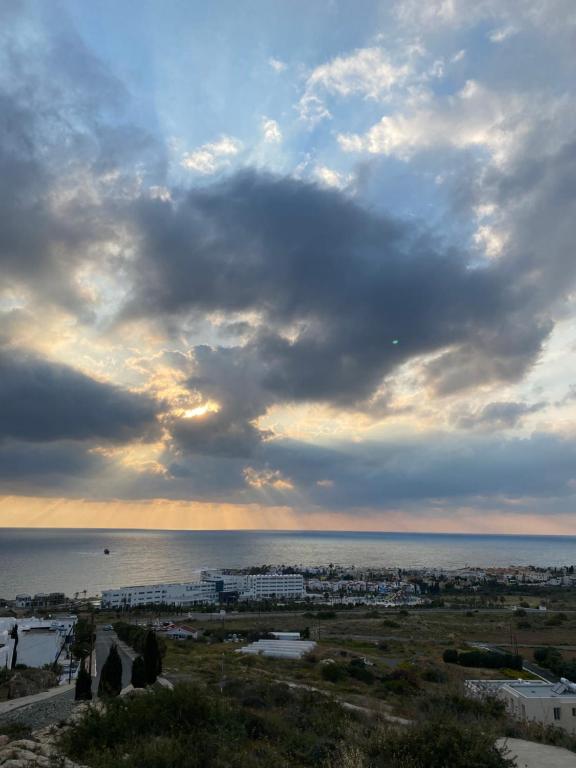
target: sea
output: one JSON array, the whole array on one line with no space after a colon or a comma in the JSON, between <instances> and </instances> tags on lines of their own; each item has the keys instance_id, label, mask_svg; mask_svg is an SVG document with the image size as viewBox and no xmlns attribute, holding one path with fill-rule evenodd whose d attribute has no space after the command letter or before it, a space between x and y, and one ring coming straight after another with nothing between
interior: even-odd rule
<instances>
[{"instance_id":1,"label":"sea","mask_svg":"<svg viewBox=\"0 0 576 768\"><path fill-rule=\"evenodd\" d=\"M0 528L0 597L12 599L16 594L57 591L73 596L77 592L95 596L104 589L120 586L194 580L201 569L225 567L234 568L264 565L303 565L310 566L334 564L360 567L435 568L479 567L516 565L557 566L576 564L576 536L544 536L361 532L265 531L185 531L94 529L32 529Z\"/></svg>"}]
</instances>

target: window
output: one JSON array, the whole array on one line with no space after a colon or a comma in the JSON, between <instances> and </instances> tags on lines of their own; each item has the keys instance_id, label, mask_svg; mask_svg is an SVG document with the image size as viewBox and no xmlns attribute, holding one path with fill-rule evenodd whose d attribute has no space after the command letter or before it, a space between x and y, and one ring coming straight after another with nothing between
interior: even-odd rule
<instances>
[{"instance_id":1,"label":"window","mask_svg":"<svg viewBox=\"0 0 576 768\"><path fill-rule=\"evenodd\" d=\"M553 710L554 721L559 721L561 718L561 709L560 707L555 707Z\"/></svg>"},{"instance_id":2,"label":"window","mask_svg":"<svg viewBox=\"0 0 576 768\"><path fill-rule=\"evenodd\" d=\"M575 716L576 718L576 707L573 707L572 710L572 716Z\"/></svg>"}]
</instances>

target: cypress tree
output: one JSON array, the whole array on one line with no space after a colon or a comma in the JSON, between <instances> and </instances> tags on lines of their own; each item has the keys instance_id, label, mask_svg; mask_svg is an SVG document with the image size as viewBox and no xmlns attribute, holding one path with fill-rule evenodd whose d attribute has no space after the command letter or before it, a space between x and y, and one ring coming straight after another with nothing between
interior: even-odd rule
<instances>
[{"instance_id":1,"label":"cypress tree","mask_svg":"<svg viewBox=\"0 0 576 768\"><path fill-rule=\"evenodd\" d=\"M98 692L98 697L110 697L119 695L122 689L122 663L116 645L112 644L108 656L101 670Z\"/></svg>"},{"instance_id":2,"label":"cypress tree","mask_svg":"<svg viewBox=\"0 0 576 768\"><path fill-rule=\"evenodd\" d=\"M14 641L11 668L15 669L17 662L17 649L19 637L18 636L18 625L15 623L10 632L10 636Z\"/></svg>"},{"instance_id":3,"label":"cypress tree","mask_svg":"<svg viewBox=\"0 0 576 768\"><path fill-rule=\"evenodd\" d=\"M131 683L134 688L146 688L146 669L144 660L142 656L137 656L133 661L131 677Z\"/></svg>"},{"instance_id":4,"label":"cypress tree","mask_svg":"<svg viewBox=\"0 0 576 768\"><path fill-rule=\"evenodd\" d=\"M78 675L76 679L75 692L75 700L92 700L92 679L85 666L84 660L81 660Z\"/></svg>"},{"instance_id":5,"label":"cypress tree","mask_svg":"<svg viewBox=\"0 0 576 768\"><path fill-rule=\"evenodd\" d=\"M144 647L144 659L146 682L150 685L154 684L158 676L162 671L161 655L156 636L153 631L149 631L146 637Z\"/></svg>"}]
</instances>

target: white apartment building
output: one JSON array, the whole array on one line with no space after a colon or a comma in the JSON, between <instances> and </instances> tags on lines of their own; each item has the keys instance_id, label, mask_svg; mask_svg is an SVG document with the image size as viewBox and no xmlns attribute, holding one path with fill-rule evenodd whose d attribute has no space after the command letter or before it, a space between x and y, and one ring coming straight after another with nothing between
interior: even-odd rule
<instances>
[{"instance_id":1,"label":"white apartment building","mask_svg":"<svg viewBox=\"0 0 576 768\"><path fill-rule=\"evenodd\" d=\"M238 600L262 600L271 598L288 599L296 599L304 597L305 593L303 576L299 574L251 574L245 575L223 574L217 571L204 571L200 581L172 584L162 584L124 587L102 591L102 607L116 609L163 604L183 606L218 603L221 594L237 596Z\"/></svg>"},{"instance_id":2,"label":"white apartment building","mask_svg":"<svg viewBox=\"0 0 576 768\"><path fill-rule=\"evenodd\" d=\"M260 600L273 598L288 599L299 599L305 596L304 580L302 574L254 574L244 576L245 582L242 590L240 594L240 599L255 600Z\"/></svg>"},{"instance_id":3,"label":"white apartment building","mask_svg":"<svg viewBox=\"0 0 576 768\"><path fill-rule=\"evenodd\" d=\"M197 604L204 604L215 603L217 599L215 584L201 581L194 582L131 586L110 590L103 590L102 595L102 607L118 609L149 605L158 605L162 604L184 606L191 606Z\"/></svg>"},{"instance_id":4,"label":"white apartment building","mask_svg":"<svg viewBox=\"0 0 576 768\"><path fill-rule=\"evenodd\" d=\"M478 697L494 696L504 701L510 714L518 720L532 721L560 728L572 734L576 734L576 685L562 678L558 684L539 680L467 680L466 685L467 694Z\"/></svg>"}]
</instances>

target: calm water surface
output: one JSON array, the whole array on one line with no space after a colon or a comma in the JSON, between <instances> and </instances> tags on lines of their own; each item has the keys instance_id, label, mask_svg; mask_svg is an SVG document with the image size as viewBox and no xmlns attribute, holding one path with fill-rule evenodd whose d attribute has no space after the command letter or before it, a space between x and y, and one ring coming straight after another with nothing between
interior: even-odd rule
<instances>
[{"instance_id":1,"label":"calm water surface","mask_svg":"<svg viewBox=\"0 0 576 768\"><path fill-rule=\"evenodd\" d=\"M393 533L209 531L166 531L54 529L0 529L0 597L13 598L18 592L62 591L69 595L86 590L92 595L106 588L125 585L187 580L200 570L209 567L240 567L265 564L292 564L321 565L330 563L371 567L437 567L492 566L518 564L547 565L576 565L576 537ZM105 547L112 553L108 556L102 554Z\"/></svg>"}]
</instances>

